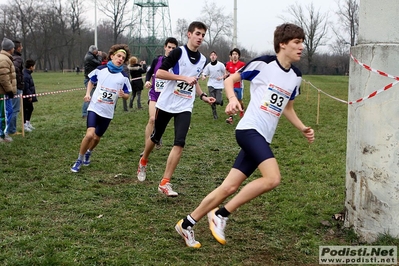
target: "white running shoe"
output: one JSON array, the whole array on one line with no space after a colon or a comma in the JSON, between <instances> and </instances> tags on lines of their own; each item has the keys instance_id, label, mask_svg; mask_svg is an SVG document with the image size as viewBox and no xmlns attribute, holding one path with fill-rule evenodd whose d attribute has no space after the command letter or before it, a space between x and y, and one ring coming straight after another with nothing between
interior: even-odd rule
<instances>
[{"instance_id":1,"label":"white running shoe","mask_svg":"<svg viewBox=\"0 0 399 266\"><path fill-rule=\"evenodd\" d=\"M172 185L169 183L167 183L163 186L159 185L158 188L158 190L159 192L164 194L169 197L174 197L178 196L178 193L174 191L173 192Z\"/></svg>"},{"instance_id":2,"label":"white running shoe","mask_svg":"<svg viewBox=\"0 0 399 266\"><path fill-rule=\"evenodd\" d=\"M215 215L215 213L218 209L219 208L215 208L207 214L208 217L209 227L211 231L213 236L219 243L223 245L226 244L225 236L224 232L228 218L227 217L223 217L219 215Z\"/></svg>"},{"instance_id":3,"label":"white running shoe","mask_svg":"<svg viewBox=\"0 0 399 266\"><path fill-rule=\"evenodd\" d=\"M34 130L35 128L35 126L34 128L30 122L27 122L28 126L31 130Z\"/></svg>"},{"instance_id":4,"label":"white running shoe","mask_svg":"<svg viewBox=\"0 0 399 266\"><path fill-rule=\"evenodd\" d=\"M148 167L141 164L141 159L140 159L137 172L137 176L138 180L142 182L145 181L146 177L146 167Z\"/></svg>"},{"instance_id":5,"label":"white running shoe","mask_svg":"<svg viewBox=\"0 0 399 266\"><path fill-rule=\"evenodd\" d=\"M188 247L196 248L200 248L201 246L200 242L196 241L194 235L194 230L190 227L186 228L188 229L183 229L182 227L183 219L179 220L175 226L175 229L183 238L185 242Z\"/></svg>"},{"instance_id":6,"label":"white running shoe","mask_svg":"<svg viewBox=\"0 0 399 266\"><path fill-rule=\"evenodd\" d=\"M32 132L32 130L26 122L24 125L24 131L28 132Z\"/></svg>"},{"instance_id":7,"label":"white running shoe","mask_svg":"<svg viewBox=\"0 0 399 266\"><path fill-rule=\"evenodd\" d=\"M14 140L7 134L5 134L5 136L3 140L5 142L11 142Z\"/></svg>"}]
</instances>

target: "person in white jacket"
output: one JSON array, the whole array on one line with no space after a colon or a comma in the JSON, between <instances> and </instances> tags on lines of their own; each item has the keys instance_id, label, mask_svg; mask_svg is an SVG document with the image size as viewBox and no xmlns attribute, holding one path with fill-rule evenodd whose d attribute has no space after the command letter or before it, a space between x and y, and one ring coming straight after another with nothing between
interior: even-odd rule
<instances>
[{"instance_id":1,"label":"person in white jacket","mask_svg":"<svg viewBox=\"0 0 399 266\"><path fill-rule=\"evenodd\" d=\"M224 88L225 66L224 64L217 60L217 54L214 50L210 54L210 61L205 67L203 71L202 78L204 81L208 77L208 81L207 83L209 96L213 97L217 100L211 105L213 117L214 119L218 119L218 117L216 109L216 105L223 106L223 101L222 92Z\"/></svg>"}]
</instances>

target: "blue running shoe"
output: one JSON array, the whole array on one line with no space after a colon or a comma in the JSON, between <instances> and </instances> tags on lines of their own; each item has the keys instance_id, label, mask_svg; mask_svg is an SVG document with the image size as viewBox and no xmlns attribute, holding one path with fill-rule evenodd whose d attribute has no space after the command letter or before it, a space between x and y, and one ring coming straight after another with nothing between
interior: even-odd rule
<instances>
[{"instance_id":1,"label":"blue running shoe","mask_svg":"<svg viewBox=\"0 0 399 266\"><path fill-rule=\"evenodd\" d=\"M84 164L84 166L88 166L90 165L90 161L91 151L87 151L84 156L83 166Z\"/></svg>"},{"instance_id":2,"label":"blue running shoe","mask_svg":"<svg viewBox=\"0 0 399 266\"><path fill-rule=\"evenodd\" d=\"M79 172L80 168L81 168L82 162L81 160L77 160L73 166L71 167L71 171L76 173Z\"/></svg>"}]
</instances>

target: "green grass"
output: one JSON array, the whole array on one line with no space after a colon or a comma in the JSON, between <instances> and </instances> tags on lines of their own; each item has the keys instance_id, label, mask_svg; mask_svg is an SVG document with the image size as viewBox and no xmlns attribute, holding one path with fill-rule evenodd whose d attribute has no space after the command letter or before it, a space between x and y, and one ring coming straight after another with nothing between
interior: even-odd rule
<instances>
[{"instance_id":1,"label":"green grass","mask_svg":"<svg viewBox=\"0 0 399 266\"><path fill-rule=\"evenodd\" d=\"M76 174L70 172L70 167L76 159L80 143L85 133L85 121L81 117L81 108L84 91L74 91L38 97L32 119L35 131L14 137L14 142L1 146L0 206L0 265L317 265L319 245L357 245L359 241L353 231L332 220L331 215L343 210L345 194L345 173L347 106L321 95L319 121L317 125L317 90L305 86L295 105L297 112L304 122L315 129L316 141L311 145L282 117L272 144L282 175L282 182L279 187L243 206L231 216L226 232L227 244L221 247L209 233L206 218L196 225L196 237L203 245L198 251L186 248L183 241L174 230L175 223L193 210L206 195L223 181L231 166L239 149L234 137L234 127L225 123L222 108L218 108L220 120L213 120L210 107L197 99L185 150L172 180L179 197L167 198L157 193L157 185L163 173L167 156L173 144L173 122L168 126L163 139L164 147L151 154L146 182L138 182L136 176L137 163L144 144L144 131L148 116L147 109L122 112L122 102L118 103L115 117L92 157L92 164ZM38 93L83 87L83 76L74 74L33 73ZM346 100L348 83L348 77L307 76L306 79L330 94ZM397 240L382 236L379 243L387 245L399 244ZM249 100L249 89L245 89L245 101ZM329 221L332 225L323 225L321 221ZM249 180L260 176L258 171ZM147 100L144 90L143 104Z\"/></svg>"}]
</instances>

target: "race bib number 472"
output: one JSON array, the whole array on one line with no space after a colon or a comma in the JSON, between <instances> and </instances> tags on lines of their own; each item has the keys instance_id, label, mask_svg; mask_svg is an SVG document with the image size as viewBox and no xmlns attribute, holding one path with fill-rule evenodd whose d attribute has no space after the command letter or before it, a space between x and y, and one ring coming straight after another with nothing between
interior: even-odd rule
<instances>
[{"instance_id":1,"label":"race bib number 472","mask_svg":"<svg viewBox=\"0 0 399 266\"><path fill-rule=\"evenodd\" d=\"M267 91L263 97L262 101L262 105L260 106L261 110L262 110L273 115L277 117L280 117L286 105L289 101L291 94L290 92L283 89L273 84L269 84L268 87Z\"/></svg>"},{"instance_id":2,"label":"race bib number 472","mask_svg":"<svg viewBox=\"0 0 399 266\"><path fill-rule=\"evenodd\" d=\"M193 97L192 94L194 86L182 81L178 81L174 91L174 94L180 97L190 99Z\"/></svg>"}]
</instances>

